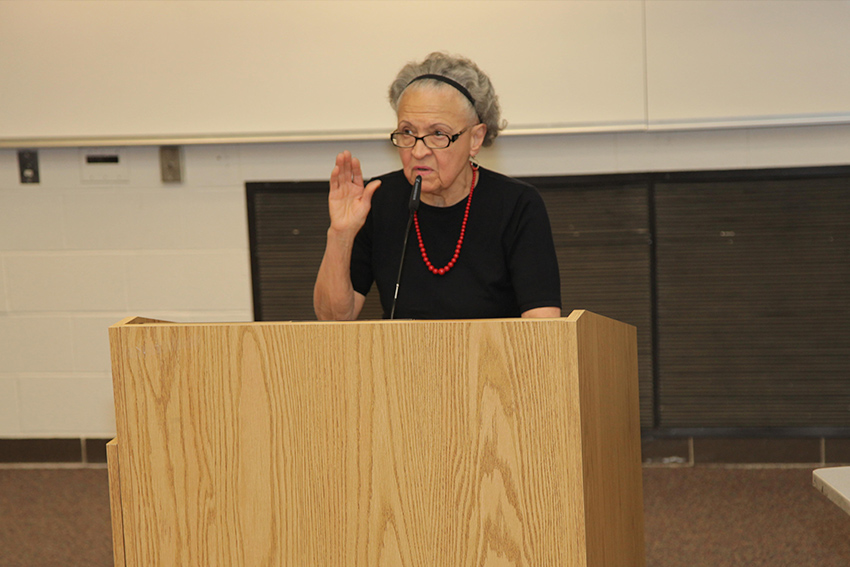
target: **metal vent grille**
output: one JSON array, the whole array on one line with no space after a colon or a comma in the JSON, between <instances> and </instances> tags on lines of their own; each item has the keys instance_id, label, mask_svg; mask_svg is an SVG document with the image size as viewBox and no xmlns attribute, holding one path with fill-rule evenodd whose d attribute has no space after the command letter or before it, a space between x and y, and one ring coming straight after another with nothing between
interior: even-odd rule
<instances>
[{"instance_id":1,"label":"metal vent grille","mask_svg":"<svg viewBox=\"0 0 850 567\"><path fill-rule=\"evenodd\" d=\"M272 183L248 183L247 187L253 282L255 321L316 320L313 308L313 288L324 250L329 222L327 207L327 182L322 182ZM378 319L382 316L376 293L370 293L360 319Z\"/></svg>"},{"instance_id":2,"label":"metal vent grille","mask_svg":"<svg viewBox=\"0 0 850 567\"><path fill-rule=\"evenodd\" d=\"M850 428L850 167L799 170L528 178L541 192L548 206L560 265L564 311L587 309L632 324L638 328L641 426L663 430L702 428ZM327 183L249 183L247 187L256 320L313 320L312 289L325 244L327 225ZM381 315L376 293L370 293L362 318L378 319Z\"/></svg>"},{"instance_id":3,"label":"metal vent grille","mask_svg":"<svg viewBox=\"0 0 850 567\"><path fill-rule=\"evenodd\" d=\"M722 183L664 183L656 186L657 247L659 414L661 427L848 427L850 421L850 177L827 179L782 179L726 181Z\"/></svg>"},{"instance_id":4,"label":"metal vent grille","mask_svg":"<svg viewBox=\"0 0 850 567\"><path fill-rule=\"evenodd\" d=\"M571 180L567 178L546 178L529 180L540 189L546 203L553 231L561 275L563 312L567 314L574 309L586 309L636 326L638 335L639 385L641 426L647 428L653 426L652 312L651 293L651 245L648 185L629 183L627 179L602 177L601 181Z\"/></svg>"},{"instance_id":5,"label":"metal vent grille","mask_svg":"<svg viewBox=\"0 0 850 567\"><path fill-rule=\"evenodd\" d=\"M587 309L632 324L638 328L638 343L642 426L651 427L653 422L652 355L649 215L646 183L624 185L620 177L601 184L596 180L560 177L527 179L539 188L546 202L552 224L562 281L562 298L565 314L576 308ZM327 184L323 182L277 183L247 183L255 313L255 320L315 320L312 305L312 289L324 249L328 223L327 208ZM376 293L370 293L360 319L379 319L381 311Z\"/></svg>"}]
</instances>

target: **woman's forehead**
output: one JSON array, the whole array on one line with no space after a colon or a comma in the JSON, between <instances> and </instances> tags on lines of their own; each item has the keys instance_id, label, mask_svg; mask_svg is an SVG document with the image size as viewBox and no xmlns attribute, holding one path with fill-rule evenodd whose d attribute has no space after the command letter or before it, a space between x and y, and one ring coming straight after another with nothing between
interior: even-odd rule
<instances>
[{"instance_id":1,"label":"woman's forehead","mask_svg":"<svg viewBox=\"0 0 850 567\"><path fill-rule=\"evenodd\" d=\"M412 85L405 90L399 101L397 115L399 122L418 122L451 124L468 121L471 113L475 112L462 94L449 86L424 84L426 85Z\"/></svg>"}]
</instances>

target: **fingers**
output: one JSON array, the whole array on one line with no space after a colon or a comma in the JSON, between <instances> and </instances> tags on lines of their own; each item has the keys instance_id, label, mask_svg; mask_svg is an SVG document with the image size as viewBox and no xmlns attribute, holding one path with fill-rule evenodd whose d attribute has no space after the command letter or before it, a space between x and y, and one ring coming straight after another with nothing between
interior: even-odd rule
<instances>
[{"instance_id":1,"label":"fingers","mask_svg":"<svg viewBox=\"0 0 850 567\"><path fill-rule=\"evenodd\" d=\"M351 156L350 152L346 151L337 155L335 165L331 173L330 182L330 187L331 191L344 191L349 190L351 178Z\"/></svg>"},{"instance_id":2,"label":"fingers","mask_svg":"<svg viewBox=\"0 0 850 567\"><path fill-rule=\"evenodd\" d=\"M360 161L356 158L351 157L351 163L352 181L358 186L363 186L363 179Z\"/></svg>"},{"instance_id":3,"label":"fingers","mask_svg":"<svg viewBox=\"0 0 850 567\"><path fill-rule=\"evenodd\" d=\"M339 165L335 165L331 173L330 180L330 186L331 190L339 189L340 175L340 169L341 169Z\"/></svg>"},{"instance_id":4,"label":"fingers","mask_svg":"<svg viewBox=\"0 0 850 567\"><path fill-rule=\"evenodd\" d=\"M341 168L340 172L342 180L346 182L350 182L352 174L352 157L349 151L345 150L338 158L338 163L341 163Z\"/></svg>"},{"instance_id":5,"label":"fingers","mask_svg":"<svg viewBox=\"0 0 850 567\"><path fill-rule=\"evenodd\" d=\"M352 156L350 152L347 150L337 155L335 166L331 174L331 187L341 189L351 187L363 190L364 182L360 160Z\"/></svg>"},{"instance_id":6,"label":"fingers","mask_svg":"<svg viewBox=\"0 0 850 567\"><path fill-rule=\"evenodd\" d=\"M381 184L381 180L374 180L367 185L362 196L362 200L367 204L371 206L371 201L372 197Z\"/></svg>"}]
</instances>

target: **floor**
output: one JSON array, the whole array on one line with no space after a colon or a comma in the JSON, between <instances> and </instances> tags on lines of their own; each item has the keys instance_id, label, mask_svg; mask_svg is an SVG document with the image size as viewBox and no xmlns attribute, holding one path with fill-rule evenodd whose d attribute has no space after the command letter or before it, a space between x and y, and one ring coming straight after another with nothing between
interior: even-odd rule
<instances>
[{"instance_id":1,"label":"floor","mask_svg":"<svg viewBox=\"0 0 850 567\"><path fill-rule=\"evenodd\" d=\"M812 467L774 467L648 466L644 468L646 567L708 567L743 566L846 567L850 564L850 517L812 487ZM105 468L0 468L0 567L103 567L112 565L112 557L107 475Z\"/></svg>"}]
</instances>

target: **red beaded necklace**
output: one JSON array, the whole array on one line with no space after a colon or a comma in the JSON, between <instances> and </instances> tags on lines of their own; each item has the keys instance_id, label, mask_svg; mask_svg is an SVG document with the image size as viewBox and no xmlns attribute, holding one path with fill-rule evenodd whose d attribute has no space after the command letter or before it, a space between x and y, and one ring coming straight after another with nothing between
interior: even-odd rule
<instances>
[{"instance_id":1,"label":"red beaded necklace","mask_svg":"<svg viewBox=\"0 0 850 567\"><path fill-rule=\"evenodd\" d=\"M472 181L468 197L459 237L453 256L449 262L442 268L435 268L428 257L421 234L418 219L418 212L414 212L414 222L420 250L423 259L429 271L436 275L445 275L455 264L459 256L461 250L467 224L472 197L476 183L478 166L475 163L469 162L472 169Z\"/></svg>"}]
</instances>

